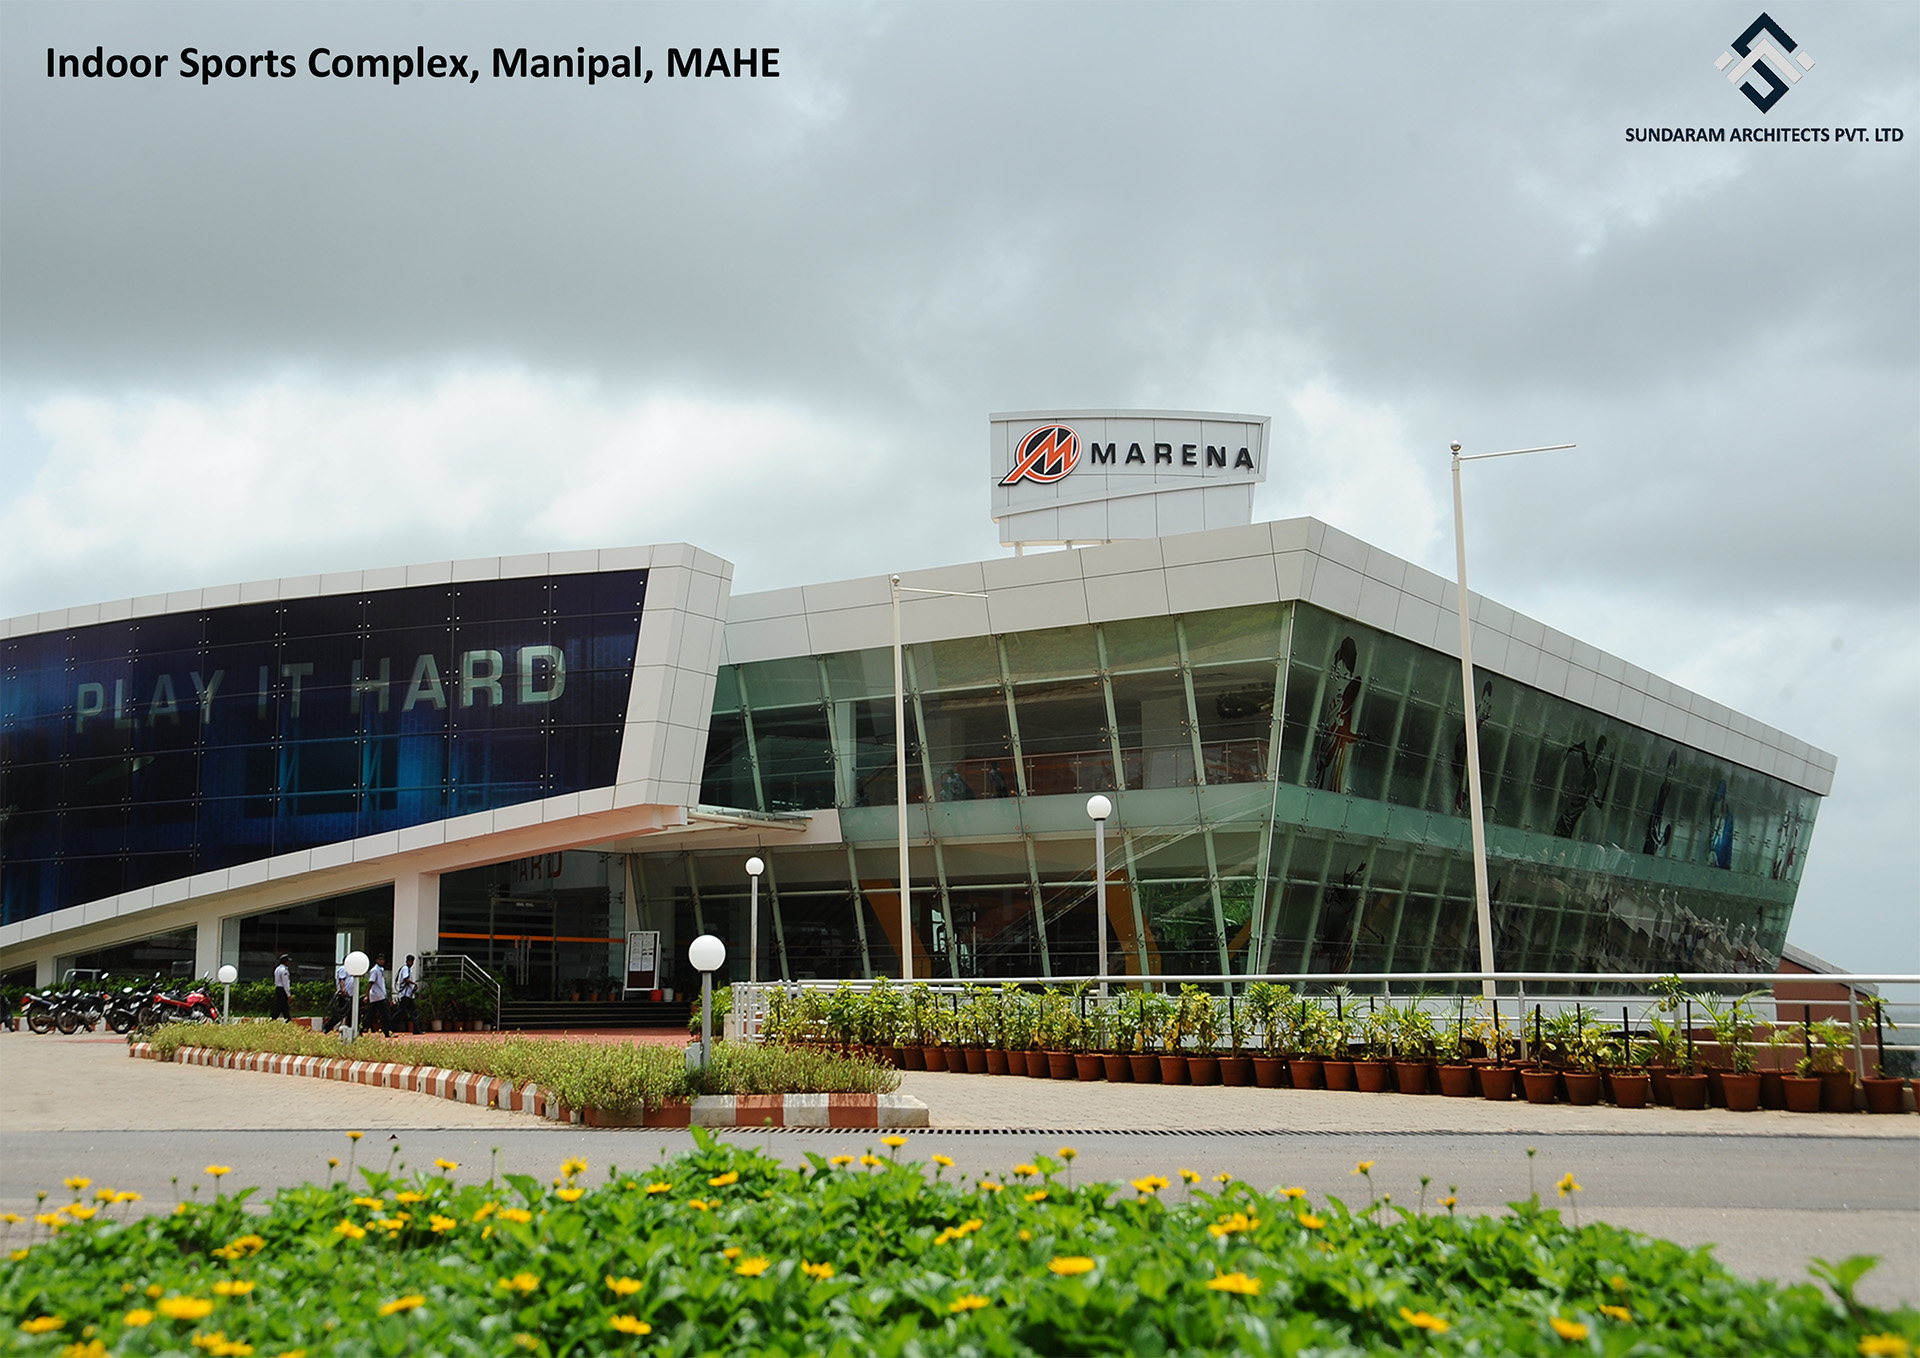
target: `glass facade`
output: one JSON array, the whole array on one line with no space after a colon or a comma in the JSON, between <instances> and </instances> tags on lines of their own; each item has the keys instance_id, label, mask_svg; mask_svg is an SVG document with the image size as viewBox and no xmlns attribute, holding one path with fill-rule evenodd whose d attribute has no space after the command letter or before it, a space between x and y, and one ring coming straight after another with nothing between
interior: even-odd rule
<instances>
[{"instance_id":1,"label":"glass facade","mask_svg":"<svg viewBox=\"0 0 1920 1358\"><path fill-rule=\"evenodd\" d=\"M1115 970L1138 974L1477 969L1465 777L1466 749L1458 660L1305 605L1278 604L908 646L906 737L916 976L1089 975L1104 926ZM1772 970L1783 942L1819 799L1813 793L1484 671L1477 696L1498 967L1516 970ZM760 811L838 809L845 846L768 851L761 974L796 979L900 973L891 654L883 649L722 667L701 800ZM736 854L643 855L636 885L643 912L678 937L713 931L744 961L746 892ZM1096 919L1087 795L1110 795L1108 920Z\"/></svg>"},{"instance_id":2,"label":"glass facade","mask_svg":"<svg viewBox=\"0 0 1920 1358\"><path fill-rule=\"evenodd\" d=\"M0 922L8 923L141 887L279 854L614 783L647 573L627 571L469 582L205 609L27 635L0 642Z\"/></svg>"}]
</instances>

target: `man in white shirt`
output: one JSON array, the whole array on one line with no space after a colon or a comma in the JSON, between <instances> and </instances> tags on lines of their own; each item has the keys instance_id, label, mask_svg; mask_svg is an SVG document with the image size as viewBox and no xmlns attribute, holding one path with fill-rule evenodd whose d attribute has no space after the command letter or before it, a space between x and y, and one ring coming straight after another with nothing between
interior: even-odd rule
<instances>
[{"instance_id":1,"label":"man in white shirt","mask_svg":"<svg viewBox=\"0 0 1920 1358\"><path fill-rule=\"evenodd\" d=\"M385 1035L391 1036L390 1012L384 954L377 954L373 965L367 976L369 1008L366 1027L371 1028L377 1022Z\"/></svg>"},{"instance_id":2,"label":"man in white shirt","mask_svg":"<svg viewBox=\"0 0 1920 1358\"><path fill-rule=\"evenodd\" d=\"M395 1000L393 1022L395 1028L403 1027L410 1033L418 1034L416 1001L417 985L415 969L415 957L409 953L395 975Z\"/></svg>"},{"instance_id":3,"label":"man in white shirt","mask_svg":"<svg viewBox=\"0 0 1920 1358\"><path fill-rule=\"evenodd\" d=\"M270 1009L270 1019L291 1020L290 991L291 986L290 955L281 954L273 974L274 988Z\"/></svg>"},{"instance_id":4,"label":"man in white shirt","mask_svg":"<svg viewBox=\"0 0 1920 1358\"><path fill-rule=\"evenodd\" d=\"M330 1033L346 1021L350 1013L349 985L356 985L343 961L336 966L336 993L323 1027L324 1032Z\"/></svg>"}]
</instances>

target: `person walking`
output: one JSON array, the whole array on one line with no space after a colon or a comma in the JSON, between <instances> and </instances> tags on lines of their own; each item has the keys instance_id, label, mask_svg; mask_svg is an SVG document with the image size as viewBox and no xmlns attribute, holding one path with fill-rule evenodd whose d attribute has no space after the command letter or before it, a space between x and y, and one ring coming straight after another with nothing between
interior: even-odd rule
<instances>
[{"instance_id":1,"label":"person walking","mask_svg":"<svg viewBox=\"0 0 1920 1358\"><path fill-rule=\"evenodd\" d=\"M291 1020L291 986L290 955L281 954L273 974L274 988L270 1006L270 1019Z\"/></svg>"},{"instance_id":2,"label":"person walking","mask_svg":"<svg viewBox=\"0 0 1920 1358\"><path fill-rule=\"evenodd\" d=\"M418 1023L416 1002L417 986L414 955L408 954L395 976L393 1025L396 1029L404 1026L409 1033L418 1034Z\"/></svg>"},{"instance_id":3,"label":"person walking","mask_svg":"<svg viewBox=\"0 0 1920 1358\"><path fill-rule=\"evenodd\" d=\"M331 1033L349 1017L350 1007L348 984L356 984L342 961L336 965L336 993L323 1026L323 1032Z\"/></svg>"},{"instance_id":4,"label":"person walking","mask_svg":"<svg viewBox=\"0 0 1920 1358\"><path fill-rule=\"evenodd\" d=\"M367 975L369 1010L366 1027L371 1028L377 1021L385 1036L391 1036L391 1027L385 954L377 954L373 966Z\"/></svg>"}]
</instances>

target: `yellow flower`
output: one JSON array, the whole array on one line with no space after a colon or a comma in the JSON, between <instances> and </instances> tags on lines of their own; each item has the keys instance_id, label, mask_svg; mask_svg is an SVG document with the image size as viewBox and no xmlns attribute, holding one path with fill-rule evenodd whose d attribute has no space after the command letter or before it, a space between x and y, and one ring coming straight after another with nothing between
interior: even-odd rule
<instances>
[{"instance_id":1,"label":"yellow flower","mask_svg":"<svg viewBox=\"0 0 1920 1358\"><path fill-rule=\"evenodd\" d=\"M1231 1182L1233 1177L1230 1173L1225 1172L1221 1172L1212 1177L1215 1183L1226 1184Z\"/></svg>"},{"instance_id":2,"label":"yellow flower","mask_svg":"<svg viewBox=\"0 0 1920 1358\"><path fill-rule=\"evenodd\" d=\"M585 1159L576 1157L567 1157L561 1164L561 1172L563 1176L571 1178L586 1171L588 1167L588 1163Z\"/></svg>"},{"instance_id":3,"label":"yellow flower","mask_svg":"<svg viewBox=\"0 0 1920 1358\"><path fill-rule=\"evenodd\" d=\"M249 1294L255 1287L255 1282L250 1280L227 1280L223 1279L214 1283L212 1289L215 1294L224 1297L239 1296Z\"/></svg>"},{"instance_id":4,"label":"yellow flower","mask_svg":"<svg viewBox=\"0 0 1920 1358\"><path fill-rule=\"evenodd\" d=\"M625 1334L643 1336L651 1333L652 1326L632 1315L622 1314L611 1317L609 1323L614 1330Z\"/></svg>"},{"instance_id":5,"label":"yellow flower","mask_svg":"<svg viewBox=\"0 0 1920 1358\"><path fill-rule=\"evenodd\" d=\"M1861 1336L1857 1351L1865 1358L1907 1358L1912 1350L1904 1336L1891 1332Z\"/></svg>"},{"instance_id":6,"label":"yellow flower","mask_svg":"<svg viewBox=\"0 0 1920 1358\"><path fill-rule=\"evenodd\" d=\"M1150 1195L1168 1186L1169 1181L1162 1176L1154 1175L1150 1175L1130 1181L1132 1186L1142 1195Z\"/></svg>"},{"instance_id":7,"label":"yellow flower","mask_svg":"<svg viewBox=\"0 0 1920 1358\"><path fill-rule=\"evenodd\" d=\"M94 1195L95 1200L99 1202L110 1203L117 1200L117 1194L115 1190L104 1186L95 1190Z\"/></svg>"},{"instance_id":8,"label":"yellow flower","mask_svg":"<svg viewBox=\"0 0 1920 1358\"><path fill-rule=\"evenodd\" d=\"M523 1332L514 1334L513 1341L516 1347L530 1351L535 1349L539 1346L539 1342L533 1335Z\"/></svg>"},{"instance_id":9,"label":"yellow flower","mask_svg":"<svg viewBox=\"0 0 1920 1358\"><path fill-rule=\"evenodd\" d=\"M739 1174L735 1171L731 1171L709 1179L709 1187L724 1187L736 1184L739 1180Z\"/></svg>"},{"instance_id":10,"label":"yellow flower","mask_svg":"<svg viewBox=\"0 0 1920 1358\"><path fill-rule=\"evenodd\" d=\"M519 1224L529 1224L532 1219L531 1211L521 1208L502 1208L498 1214L502 1220Z\"/></svg>"},{"instance_id":11,"label":"yellow flower","mask_svg":"<svg viewBox=\"0 0 1920 1358\"><path fill-rule=\"evenodd\" d=\"M204 1318L212 1312L214 1304L210 1299L175 1296L159 1299L156 1308L161 1315L173 1320L197 1321Z\"/></svg>"},{"instance_id":12,"label":"yellow flower","mask_svg":"<svg viewBox=\"0 0 1920 1358\"><path fill-rule=\"evenodd\" d=\"M1616 1291L1625 1291L1628 1285L1628 1281L1624 1275L1614 1274L1607 1279L1609 1286Z\"/></svg>"},{"instance_id":13,"label":"yellow flower","mask_svg":"<svg viewBox=\"0 0 1920 1358\"><path fill-rule=\"evenodd\" d=\"M569 1187L555 1190L556 1196L566 1203L575 1203L585 1194L583 1189Z\"/></svg>"},{"instance_id":14,"label":"yellow flower","mask_svg":"<svg viewBox=\"0 0 1920 1358\"><path fill-rule=\"evenodd\" d=\"M434 1233L445 1233L456 1228L458 1224L457 1219L436 1214L430 1214L429 1219L430 1230Z\"/></svg>"},{"instance_id":15,"label":"yellow flower","mask_svg":"<svg viewBox=\"0 0 1920 1358\"><path fill-rule=\"evenodd\" d=\"M30 1334L38 1334L50 1332L64 1327L65 1321L63 1317L43 1315L20 1323L20 1329Z\"/></svg>"},{"instance_id":16,"label":"yellow flower","mask_svg":"<svg viewBox=\"0 0 1920 1358\"><path fill-rule=\"evenodd\" d=\"M477 1209L472 1219L477 1224L498 1211L498 1204L493 1202L486 1202Z\"/></svg>"},{"instance_id":17,"label":"yellow flower","mask_svg":"<svg viewBox=\"0 0 1920 1358\"><path fill-rule=\"evenodd\" d=\"M1261 1223L1258 1218L1251 1217L1241 1212L1234 1212L1220 1217L1218 1221L1206 1229L1216 1238L1223 1238L1229 1234L1250 1232L1258 1228Z\"/></svg>"},{"instance_id":18,"label":"yellow flower","mask_svg":"<svg viewBox=\"0 0 1920 1358\"><path fill-rule=\"evenodd\" d=\"M97 1213L99 1209L93 1206L85 1206L74 1204L62 1209L76 1220L83 1221L88 1220Z\"/></svg>"},{"instance_id":19,"label":"yellow flower","mask_svg":"<svg viewBox=\"0 0 1920 1358\"><path fill-rule=\"evenodd\" d=\"M231 1172L231 1166L213 1165L209 1165L205 1167L205 1173L217 1179Z\"/></svg>"},{"instance_id":20,"label":"yellow flower","mask_svg":"<svg viewBox=\"0 0 1920 1358\"><path fill-rule=\"evenodd\" d=\"M1202 1176L1199 1173L1186 1168L1180 1168L1178 1173L1183 1182L1190 1184L1199 1182Z\"/></svg>"},{"instance_id":21,"label":"yellow flower","mask_svg":"<svg viewBox=\"0 0 1920 1358\"><path fill-rule=\"evenodd\" d=\"M729 1261L733 1260L739 1257L743 1251L738 1247L728 1247L722 1250L723 1258Z\"/></svg>"},{"instance_id":22,"label":"yellow flower","mask_svg":"<svg viewBox=\"0 0 1920 1358\"><path fill-rule=\"evenodd\" d=\"M687 1205L691 1208L698 1211L704 1212L709 1210L709 1205L706 1201L699 1199L690 1199Z\"/></svg>"},{"instance_id":23,"label":"yellow flower","mask_svg":"<svg viewBox=\"0 0 1920 1358\"><path fill-rule=\"evenodd\" d=\"M495 1285L500 1289L519 1292L523 1294L529 1293L538 1288L540 1280L532 1273L523 1271L510 1278L499 1279Z\"/></svg>"},{"instance_id":24,"label":"yellow flower","mask_svg":"<svg viewBox=\"0 0 1920 1358\"><path fill-rule=\"evenodd\" d=\"M460 1167L458 1163L437 1157L434 1163L436 1168L440 1169L444 1172L449 1172L457 1171Z\"/></svg>"},{"instance_id":25,"label":"yellow flower","mask_svg":"<svg viewBox=\"0 0 1920 1358\"><path fill-rule=\"evenodd\" d=\"M1425 1311L1415 1312L1403 1305L1399 1310L1400 1317L1407 1323L1419 1329L1427 1330L1437 1334L1446 1332L1450 1327L1450 1323Z\"/></svg>"},{"instance_id":26,"label":"yellow flower","mask_svg":"<svg viewBox=\"0 0 1920 1358\"><path fill-rule=\"evenodd\" d=\"M426 1299L420 1294L408 1294L381 1305L378 1314L383 1317L414 1309L422 1305Z\"/></svg>"},{"instance_id":27,"label":"yellow flower","mask_svg":"<svg viewBox=\"0 0 1920 1358\"><path fill-rule=\"evenodd\" d=\"M1095 1264L1092 1258L1084 1256L1061 1256L1053 1259L1048 1266L1049 1270L1058 1276L1072 1276L1084 1274L1093 1270Z\"/></svg>"},{"instance_id":28,"label":"yellow flower","mask_svg":"<svg viewBox=\"0 0 1920 1358\"><path fill-rule=\"evenodd\" d=\"M829 1160L829 1164L835 1167L844 1167L853 1163L855 1158L850 1155L842 1155L832 1156Z\"/></svg>"},{"instance_id":29,"label":"yellow flower","mask_svg":"<svg viewBox=\"0 0 1920 1358\"><path fill-rule=\"evenodd\" d=\"M0 1223L11 1225L18 1223L23 1219L16 1214L11 1212L0 1213Z\"/></svg>"},{"instance_id":30,"label":"yellow flower","mask_svg":"<svg viewBox=\"0 0 1920 1358\"><path fill-rule=\"evenodd\" d=\"M863 1153L859 1158L859 1162L863 1167L872 1168L879 1167L887 1163L869 1153Z\"/></svg>"},{"instance_id":31,"label":"yellow flower","mask_svg":"<svg viewBox=\"0 0 1920 1358\"><path fill-rule=\"evenodd\" d=\"M1070 1162L1077 1158L1078 1152L1074 1147L1061 1147L1057 1153L1065 1160Z\"/></svg>"},{"instance_id":32,"label":"yellow flower","mask_svg":"<svg viewBox=\"0 0 1920 1358\"><path fill-rule=\"evenodd\" d=\"M353 1222L343 1220L334 1228L334 1232L344 1238L357 1240L365 1238L366 1230Z\"/></svg>"},{"instance_id":33,"label":"yellow flower","mask_svg":"<svg viewBox=\"0 0 1920 1358\"><path fill-rule=\"evenodd\" d=\"M757 1277L764 1273L770 1265L770 1261L766 1257L758 1256L742 1260L736 1265L735 1271L738 1275L748 1277Z\"/></svg>"},{"instance_id":34,"label":"yellow flower","mask_svg":"<svg viewBox=\"0 0 1920 1358\"><path fill-rule=\"evenodd\" d=\"M413 1205L427 1200L426 1194L409 1191L396 1194L396 1203L404 1205Z\"/></svg>"},{"instance_id":35,"label":"yellow flower","mask_svg":"<svg viewBox=\"0 0 1920 1358\"><path fill-rule=\"evenodd\" d=\"M626 1276L616 1278L608 1274L605 1279L606 1286L617 1295L622 1297L631 1295L639 1291L643 1285L637 1280Z\"/></svg>"},{"instance_id":36,"label":"yellow flower","mask_svg":"<svg viewBox=\"0 0 1920 1358\"><path fill-rule=\"evenodd\" d=\"M347 1131L346 1135L350 1141L356 1142L364 1136L363 1131Z\"/></svg>"},{"instance_id":37,"label":"yellow flower","mask_svg":"<svg viewBox=\"0 0 1920 1358\"><path fill-rule=\"evenodd\" d=\"M1550 1324L1555 1333L1565 1340L1572 1342L1582 1341L1588 1337L1588 1327L1581 1323L1567 1320L1558 1317L1550 1317Z\"/></svg>"},{"instance_id":38,"label":"yellow flower","mask_svg":"<svg viewBox=\"0 0 1920 1358\"><path fill-rule=\"evenodd\" d=\"M1445 1208L1451 1211L1457 1204L1457 1197L1449 1195L1438 1200L1440 1206Z\"/></svg>"},{"instance_id":39,"label":"yellow flower","mask_svg":"<svg viewBox=\"0 0 1920 1358\"><path fill-rule=\"evenodd\" d=\"M961 1296L949 1304L948 1311L953 1314L959 1314L984 1308L991 1304L990 1299L976 1294L969 1293Z\"/></svg>"},{"instance_id":40,"label":"yellow flower","mask_svg":"<svg viewBox=\"0 0 1920 1358\"><path fill-rule=\"evenodd\" d=\"M1280 1196L1289 1199L1303 1199L1306 1195L1306 1189L1299 1187L1285 1187L1278 1190Z\"/></svg>"},{"instance_id":41,"label":"yellow flower","mask_svg":"<svg viewBox=\"0 0 1920 1358\"><path fill-rule=\"evenodd\" d=\"M1559 1195L1564 1198L1573 1192L1582 1191L1582 1186L1575 1182L1573 1174L1569 1172L1562 1177L1557 1186Z\"/></svg>"},{"instance_id":42,"label":"yellow flower","mask_svg":"<svg viewBox=\"0 0 1920 1358\"><path fill-rule=\"evenodd\" d=\"M10 1252L9 1257L12 1262L19 1262L29 1257L30 1249L26 1247L23 1247Z\"/></svg>"},{"instance_id":43,"label":"yellow flower","mask_svg":"<svg viewBox=\"0 0 1920 1358\"><path fill-rule=\"evenodd\" d=\"M247 1254L262 1251L266 1245L265 1239L257 1234L250 1233L237 1238L227 1247L234 1257L242 1257Z\"/></svg>"},{"instance_id":44,"label":"yellow flower","mask_svg":"<svg viewBox=\"0 0 1920 1358\"><path fill-rule=\"evenodd\" d=\"M144 1308L137 1308L126 1313L122 1320L125 1326L134 1328L143 1327L151 1323L155 1317L155 1312Z\"/></svg>"},{"instance_id":45,"label":"yellow flower","mask_svg":"<svg viewBox=\"0 0 1920 1358\"><path fill-rule=\"evenodd\" d=\"M1219 1275L1207 1282L1206 1286L1211 1290L1221 1291L1250 1296L1258 1295L1261 1285L1258 1279L1252 1278L1242 1272L1234 1272Z\"/></svg>"},{"instance_id":46,"label":"yellow flower","mask_svg":"<svg viewBox=\"0 0 1920 1358\"><path fill-rule=\"evenodd\" d=\"M1325 1224L1323 1219L1311 1213L1301 1213L1297 1219L1302 1226L1311 1230L1321 1229Z\"/></svg>"},{"instance_id":47,"label":"yellow flower","mask_svg":"<svg viewBox=\"0 0 1920 1358\"><path fill-rule=\"evenodd\" d=\"M1025 1178L1038 1175L1039 1171L1036 1166L1029 1164L1020 1164L1015 1166L1013 1171L1016 1176Z\"/></svg>"},{"instance_id":48,"label":"yellow flower","mask_svg":"<svg viewBox=\"0 0 1920 1358\"><path fill-rule=\"evenodd\" d=\"M356 1205L371 1210L384 1210L386 1205L384 1199L361 1196L357 1196L350 1200Z\"/></svg>"},{"instance_id":49,"label":"yellow flower","mask_svg":"<svg viewBox=\"0 0 1920 1358\"><path fill-rule=\"evenodd\" d=\"M645 1192L650 1195L655 1195L670 1192L673 1184L666 1182L656 1182L646 1186Z\"/></svg>"},{"instance_id":50,"label":"yellow flower","mask_svg":"<svg viewBox=\"0 0 1920 1358\"><path fill-rule=\"evenodd\" d=\"M110 1354L102 1341L97 1338L91 1338L83 1342L76 1342L65 1346L60 1350L61 1358L110 1358Z\"/></svg>"},{"instance_id":51,"label":"yellow flower","mask_svg":"<svg viewBox=\"0 0 1920 1358\"><path fill-rule=\"evenodd\" d=\"M953 1167L954 1162L951 1158L937 1153L931 1157L934 1164L942 1168L948 1168Z\"/></svg>"},{"instance_id":52,"label":"yellow flower","mask_svg":"<svg viewBox=\"0 0 1920 1358\"><path fill-rule=\"evenodd\" d=\"M998 1182L984 1180L977 1185L978 1191L997 1194L1004 1191L1005 1185Z\"/></svg>"},{"instance_id":53,"label":"yellow flower","mask_svg":"<svg viewBox=\"0 0 1920 1358\"><path fill-rule=\"evenodd\" d=\"M1023 1242L1029 1242L1033 1239L1030 1231L1023 1228L1018 1231L1018 1238Z\"/></svg>"},{"instance_id":54,"label":"yellow flower","mask_svg":"<svg viewBox=\"0 0 1920 1358\"><path fill-rule=\"evenodd\" d=\"M164 1294L164 1289L160 1286L156 1284L151 1284L145 1290L145 1295L150 1299L156 1299L160 1297Z\"/></svg>"},{"instance_id":55,"label":"yellow flower","mask_svg":"<svg viewBox=\"0 0 1920 1358\"><path fill-rule=\"evenodd\" d=\"M836 1270L831 1263L811 1263L803 1259L800 1267L803 1273L820 1281L830 1280L835 1274Z\"/></svg>"},{"instance_id":56,"label":"yellow flower","mask_svg":"<svg viewBox=\"0 0 1920 1358\"><path fill-rule=\"evenodd\" d=\"M93 1182L90 1178L79 1176L67 1177L63 1182L68 1189L76 1193L83 1191Z\"/></svg>"},{"instance_id":57,"label":"yellow flower","mask_svg":"<svg viewBox=\"0 0 1920 1358\"><path fill-rule=\"evenodd\" d=\"M1625 1323L1631 1323L1632 1319L1631 1312L1625 1307L1614 1305L1602 1304L1597 1307L1601 1314L1615 1320Z\"/></svg>"},{"instance_id":58,"label":"yellow flower","mask_svg":"<svg viewBox=\"0 0 1920 1358\"><path fill-rule=\"evenodd\" d=\"M1038 1190L1024 1195L1027 1202L1031 1204L1041 1202L1047 1199L1049 1193L1045 1190Z\"/></svg>"},{"instance_id":59,"label":"yellow flower","mask_svg":"<svg viewBox=\"0 0 1920 1358\"><path fill-rule=\"evenodd\" d=\"M337 1168L340 1164L338 1157L328 1157L327 1161L329 1168Z\"/></svg>"},{"instance_id":60,"label":"yellow flower","mask_svg":"<svg viewBox=\"0 0 1920 1358\"><path fill-rule=\"evenodd\" d=\"M1362 1160L1357 1163L1355 1170L1351 1172L1354 1175L1365 1175L1369 1173L1375 1162L1371 1160Z\"/></svg>"},{"instance_id":61,"label":"yellow flower","mask_svg":"<svg viewBox=\"0 0 1920 1358\"><path fill-rule=\"evenodd\" d=\"M57 1212L54 1213L36 1214L34 1218L35 1222L53 1229L57 1229L65 1223L61 1215Z\"/></svg>"},{"instance_id":62,"label":"yellow flower","mask_svg":"<svg viewBox=\"0 0 1920 1358\"><path fill-rule=\"evenodd\" d=\"M882 1143L892 1149L897 1149L905 1145L907 1138L903 1136L895 1135L890 1135L882 1138Z\"/></svg>"},{"instance_id":63,"label":"yellow flower","mask_svg":"<svg viewBox=\"0 0 1920 1358\"><path fill-rule=\"evenodd\" d=\"M136 1191L119 1191L113 1196L116 1203L136 1202L143 1200L143 1195Z\"/></svg>"}]
</instances>

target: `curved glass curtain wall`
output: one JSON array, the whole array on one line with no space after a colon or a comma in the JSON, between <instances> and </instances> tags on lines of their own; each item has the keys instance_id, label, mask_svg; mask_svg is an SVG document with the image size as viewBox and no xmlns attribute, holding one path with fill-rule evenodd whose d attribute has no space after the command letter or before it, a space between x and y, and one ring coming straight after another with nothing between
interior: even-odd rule
<instances>
[{"instance_id":1,"label":"curved glass curtain wall","mask_svg":"<svg viewBox=\"0 0 1920 1358\"><path fill-rule=\"evenodd\" d=\"M906 651L909 826L913 843L915 975L1090 975L1098 952L1086 796L1103 791L1117 801L1109 836L1111 966L1130 973L1468 969L1478 966L1464 781L1465 743L1457 660L1305 605L1271 605L908 646ZM1505 969L1771 969L1778 961L1816 810L1815 794L1483 671L1479 712L1498 962ZM847 846L770 852L764 972L795 978L899 973L891 657L885 649L722 667L702 800L766 811L838 808ZM700 855L646 855L639 887L655 904L745 946L745 887L700 887ZM712 864L707 877L737 879L731 860Z\"/></svg>"}]
</instances>

